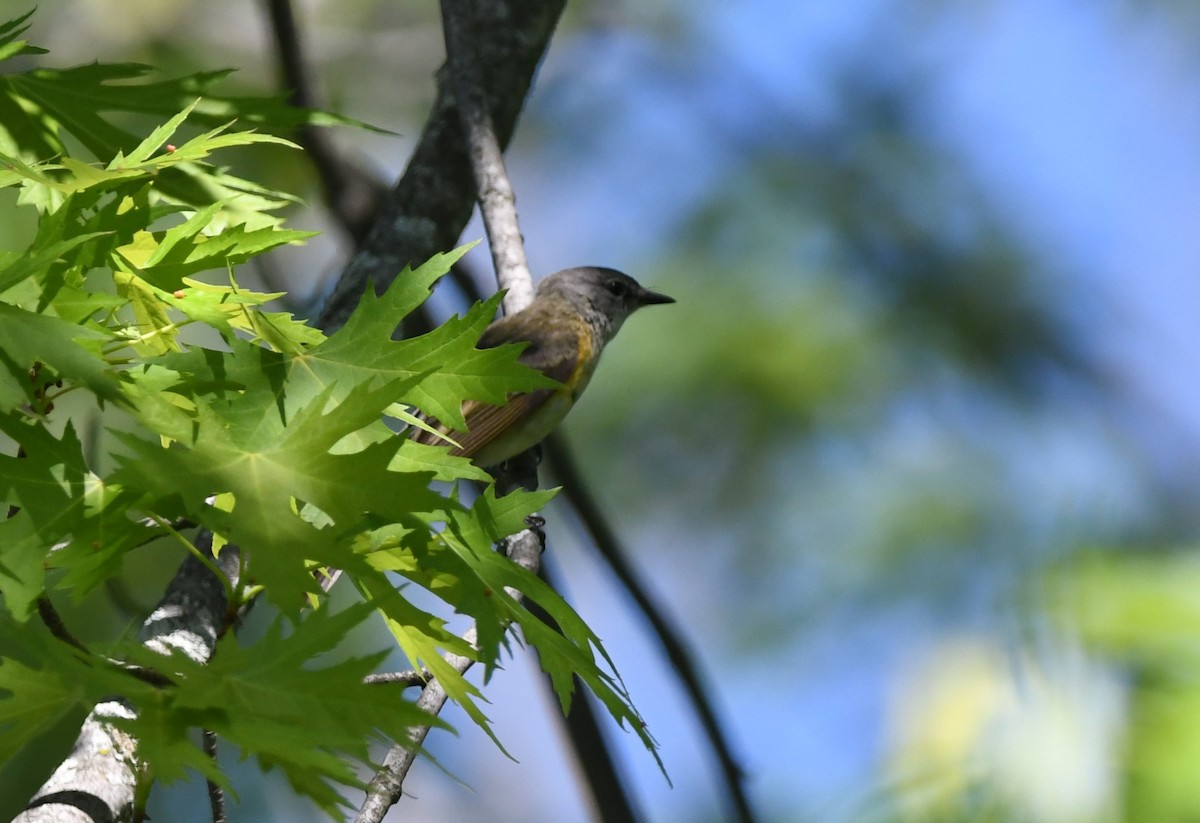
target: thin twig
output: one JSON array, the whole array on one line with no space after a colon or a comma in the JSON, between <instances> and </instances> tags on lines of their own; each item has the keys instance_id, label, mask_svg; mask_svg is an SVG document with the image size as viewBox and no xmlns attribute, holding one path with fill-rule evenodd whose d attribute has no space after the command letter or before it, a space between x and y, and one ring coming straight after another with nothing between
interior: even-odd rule
<instances>
[{"instance_id":1,"label":"thin twig","mask_svg":"<svg viewBox=\"0 0 1200 823\"><path fill-rule=\"evenodd\" d=\"M71 632L49 597L43 594L36 601L39 615L43 623L49 630L53 636L81 652L91 656L91 650ZM156 687L163 688L174 685L170 679L157 671L111 658L104 658L111 664L125 671L140 680Z\"/></svg>"},{"instance_id":2,"label":"thin twig","mask_svg":"<svg viewBox=\"0 0 1200 823\"><path fill-rule=\"evenodd\" d=\"M753 823L756 819L743 785L745 774L733 755L731 746L708 696L711 690L703 687L699 666L679 632L658 606L626 559L618 539L605 518L560 436L551 436L544 444L552 472L564 488L564 492L603 558L645 617L678 677L717 758L725 789L738 820L742 823Z\"/></svg>"},{"instance_id":3,"label":"thin twig","mask_svg":"<svg viewBox=\"0 0 1200 823\"><path fill-rule=\"evenodd\" d=\"M507 290L504 308L510 314L524 308L532 299L533 291L515 207L515 198L505 170L502 153L492 127L482 83L482 69L475 60L473 22L470 4L461 0L442 0L441 5L449 66L478 192L479 203L487 232L499 286ZM413 747L396 747L389 754L389 760L373 782L364 810L383 811L400 797L404 777L428 731L428 726L414 730ZM424 690L417 705L435 714L441 710L446 698L439 684L433 681ZM632 806L627 802L607 807L610 819L633 820ZM525 484L536 488L536 468L534 464ZM609 762L608 779L620 789L620 783ZM581 710L574 719L586 726L588 719ZM593 721L590 728L596 733L592 740L602 740Z\"/></svg>"},{"instance_id":4,"label":"thin twig","mask_svg":"<svg viewBox=\"0 0 1200 823\"><path fill-rule=\"evenodd\" d=\"M441 5L446 52L463 130L465 134L472 168L478 191L478 200L489 241L499 289L508 290L504 299L505 312L511 314L527 306L533 298L533 288L515 208L515 195L507 175L502 152L493 125L482 80L483 70L476 57L473 4L462 0L441 0Z\"/></svg>"},{"instance_id":5,"label":"thin twig","mask_svg":"<svg viewBox=\"0 0 1200 823\"><path fill-rule=\"evenodd\" d=\"M411 728L407 743L392 746L369 784L363 803L353 823L380 823L390 808L398 802L403 793L403 783L431 727L429 724ZM508 538L503 545L503 552L515 563L537 575L545 545L544 521L532 514L526 521L528 528ZM531 484L536 488L537 461L530 451L509 461L510 473L497 481L504 486L498 490L502 495L518 485L528 488ZM436 678L431 678L425 685L416 703L417 707L434 716L438 715L448 699L444 687ZM472 658L448 652L442 658L460 674L465 674L475 662ZM476 645L477 630L473 625L462 636L473 649ZM518 590L505 586L505 592L519 603L524 596Z\"/></svg>"},{"instance_id":6,"label":"thin twig","mask_svg":"<svg viewBox=\"0 0 1200 823\"><path fill-rule=\"evenodd\" d=\"M210 805L212 823L227 823L228 817L223 789L213 780L207 780L207 791ZM217 760L217 737L215 733L205 728L202 732L202 744L204 753L216 764Z\"/></svg>"},{"instance_id":7,"label":"thin twig","mask_svg":"<svg viewBox=\"0 0 1200 823\"><path fill-rule=\"evenodd\" d=\"M403 794L403 782L414 761L417 752L431 729L431 725L421 725L410 730L409 740L406 745L395 745L390 748L381 766L368 785L367 792L359 812L355 818L355 823L380 823L389 810ZM439 715L447 700L447 693L437 678L430 680L423 689L415 705L433 716ZM475 663L471 658L447 652L442 658L462 675ZM462 637L473 647L477 637L476 630L473 625Z\"/></svg>"},{"instance_id":8,"label":"thin twig","mask_svg":"<svg viewBox=\"0 0 1200 823\"><path fill-rule=\"evenodd\" d=\"M515 211L515 203L483 91L472 32L471 3L442 0L442 11L447 55L463 131L466 137L481 207L491 246L498 284L509 289L504 302L507 312L520 311L532 298L532 288ZM355 823L378 823L403 793L403 782L431 726L425 725L411 729L407 744L392 746L371 783ZM538 528L530 528L510 539L507 546L510 558L537 573L545 534ZM513 461L501 483L537 488L536 458L528 455ZM447 702L447 693L437 678L426 682L416 706L436 717ZM475 663L468 657L447 652L443 658L462 675ZM477 633L473 625L463 637L473 647ZM521 593L507 588L509 595L519 600Z\"/></svg>"},{"instance_id":9,"label":"thin twig","mask_svg":"<svg viewBox=\"0 0 1200 823\"><path fill-rule=\"evenodd\" d=\"M380 768L370 782L362 805L354 823L379 823L403 794L403 783L423 742L431 729L431 724L411 728L407 743L390 747ZM527 529L510 539L508 546L510 559L536 573L544 543L544 534L538 529ZM424 687L416 703L417 707L436 717L443 708L448 698L445 689L436 678L431 678ZM461 674L465 674L475 662L472 658L447 652L443 656L444 660ZM477 638L477 629L473 626L464 633L463 639L474 648ZM510 596L519 601L522 593L506 588Z\"/></svg>"},{"instance_id":10,"label":"thin twig","mask_svg":"<svg viewBox=\"0 0 1200 823\"><path fill-rule=\"evenodd\" d=\"M425 686L433 677L429 669L411 670L371 674L364 677L363 682L368 685L392 685L415 686Z\"/></svg>"},{"instance_id":11,"label":"thin twig","mask_svg":"<svg viewBox=\"0 0 1200 823\"><path fill-rule=\"evenodd\" d=\"M39 615L43 623L56 638L85 653L90 653L89 649L72 634L48 596L44 594L37 598L37 606Z\"/></svg>"}]
</instances>

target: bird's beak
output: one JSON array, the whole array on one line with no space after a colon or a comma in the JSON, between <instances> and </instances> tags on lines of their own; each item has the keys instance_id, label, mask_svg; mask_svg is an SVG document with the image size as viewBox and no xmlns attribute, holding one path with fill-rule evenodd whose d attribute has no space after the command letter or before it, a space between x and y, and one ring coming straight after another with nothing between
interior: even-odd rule
<instances>
[{"instance_id":1,"label":"bird's beak","mask_svg":"<svg viewBox=\"0 0 1200 823\"><path fill-rule=\"evenodd\" d=\"M674 298L658 292L643 288L638 296L638 306L657 304L668 304L676 302Z\"/></svg>"}]
</instances>

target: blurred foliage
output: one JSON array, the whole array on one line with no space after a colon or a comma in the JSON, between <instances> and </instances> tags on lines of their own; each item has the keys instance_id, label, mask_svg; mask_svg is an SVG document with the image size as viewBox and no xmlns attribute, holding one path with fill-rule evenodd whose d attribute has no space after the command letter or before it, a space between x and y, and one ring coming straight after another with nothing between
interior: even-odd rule
<instances>
[{"instance_id":1,"label":"blurred foliage","mask_svg":"<svg viewBox=\"0 0 1200 823\"><path fill-rule=\"evenodd\" d=\"M913 86L857 73L840 81L844 112L817 131L783 120L767 140L747 147L684 219L654 282L682 299L668 314L632 323L638 355L604 367L610 376L593 391L622 397L622 415L608 414L606 404L582 408L568 424L597 473L635 474L662 492L651 499L632 487L608 489L618 509L672 505L680 519L743 532L732 553L713 559L749 589L774 593L744 608L745 638L808 631L801 616L855 603L924 597L950 611L969 608L981 592L960 595L963 577L983 561L995 574L993 597L1058 549L1013 478L1029 426L1060 426L1070 387L1094 391L1092 372L1056 299L1063 276L1033 259L941 149L905 118ZM632 438L637 445L615 452L602 444Z\"/></svg>"},{"instance_id":2,"label":"blurred foliage","mask_svg":"<svg viewBox=\"0 0 1200 823\"><path fill-rule=\"evenodd\" d=\"M638 477L638 486L615 484L603 489L613 511L669 511L675 536L657 547L724 603L715 613L738 615L732 627L706 621L707 631L729 633L724 648L775 661L790 642L809 650L824 634L848 635L856 625L916 606L939 631L979 630L968 643L919 637L904 658L915 662L897 677L887 774L846 819L946 821L1130 821L1187 819L1199 794L1187 787L1200 718L1176 668L1165 688L1125 688L1129 660L1097 656L1069 620L1049 640L1039 627L1049 609L1041 575L1072 568L1080 544L1117 542L1189 527L1188 515L1160 496L1162 477L1117 422L1126 414L1094 352L1099 329L1081 325L1072 295L1083 273L1064 270L1025 243L922 121L925 78L873 60L905 48L886 34L867 41L834 82L837 110L818 124L796 121L768 103L738 112L738 129L728 125L718 143L734 157L680 216L652 281L681 299L672 313L617 343L636 349L593 390L608 403L579 411L568 425L595 476ZM1140 621L1113 619L1150 644L1155 624L1146 612ZM1144 587L1145 600L1161 602L1170 572ZM1172 635L1195 641L1189 622L1175 621ZM1186 603L1189 577L1170 585ZM1116 571L1112 586L1140 585ZM693 52L675 59L681 65L704 58Z\"/></svg>"},{"instance_id":3,"label":"blurred foliage","mask_svg":"<svg viewBox=\"0 0 1200 823\"><path fill-rule=\"evenodd\" d=\"M888 766L898 788L892 800L898 819L916 821L984 821L1019 820L1055 823L1113 820L1119 789L1119 761L1124 719L1120 688L1103 668L1088 660L1077 647L1061 640L1013 653L986 636L960 635L947 637L925 657L914 659L897 680L890 714L891 734Z\"/></svg>"},{"instance_id":4,"label":"blurred foliage","mask_svg":"<svg viewBox=\"0 0 1200 823\"><path fill-rule=\"evenodd\" d=\"M1076 628L1100 658L1125 672L1129 718L1124 760L1128 774L1123 819L1158 823L1194 819L1200 815L1200 794L1197 790L1196 765L1200 760L1200 597L1200 554L1192 547L1165 555L1115 558L1104 554L1089 557L1062 573L1060 615L1066 625Z\"/></svg>"}]
</instances>

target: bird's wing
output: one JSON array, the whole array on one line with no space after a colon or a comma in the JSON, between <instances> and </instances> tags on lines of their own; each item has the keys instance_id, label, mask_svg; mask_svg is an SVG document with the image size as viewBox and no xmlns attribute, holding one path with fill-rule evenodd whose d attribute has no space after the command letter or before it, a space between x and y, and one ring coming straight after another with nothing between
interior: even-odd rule
<instances>
[{"instance_id":1,"label":"bird's wing","mask_svg":"<svg viewBox=\"0 0 1200 823\"><path fill-rule=\"evenodd\" d=\"M490 348L511 342L529 342L517 361L562 383L570 383L579 362L579 336L574 328L548 330L548 324L538 323L539 333L532 341L514 336L514 315L502 319L488 327L478 344L478 348ZM467 426L466 432L452 432L445 426L433 421L434 427L450 435L461 447L452 450L452 454L471 457L483 447L506 434L517 423L527 420L559 389L549 388L526 393L512 394L504 405L489 404L473 400L463 402L462 410ZM444 442L428 432L415 431L410 436L414 441L433 444Z\"/></svg>"}]
</instances>

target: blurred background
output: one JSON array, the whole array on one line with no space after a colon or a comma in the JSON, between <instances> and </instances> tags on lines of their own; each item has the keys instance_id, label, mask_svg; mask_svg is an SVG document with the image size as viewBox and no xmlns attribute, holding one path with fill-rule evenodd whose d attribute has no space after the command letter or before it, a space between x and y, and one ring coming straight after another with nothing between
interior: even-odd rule
<instances>
[{"instance_id":1,"label":"blurred background","mask_svg":"<svg viewBox=\"0 0 1200 823\"><path fill-rule=\"evenodd\" d=\"M508 161L535 274L582 263L615 266L679 300L633 318L566 426L572 450L636 564L705 666L708 687L746 771L754 804L765 821L1178 821L1200 817L1200 560L1194 469L1200 454L1200 148L1200 5L1170 0L739 0L571 3L516 132ZM435 734L430 747L443 768L419 762L390 820L587 821L552 706L528 655L520 654L485 689L508 759L461 715L449 714L462 736ZM443 41L435 3L309 0L296 5L326 107L398 133L398 137L341 128L336 142L389 181L402 170L430 104ZM651 821L724 821L714 765L658 646L568 519L551 512L551 556L570 599L604 640L663 750L673 789L633 736L610 729L641 806ZM222 90L270 91L276 76L264 10L237 0L82 0L40 7L28 39L50 49L49 66L101 60L152 62L170 75L224 67L239 69ZM252 173L313 203L291 215L292 227L327 229L322 239L277 253L258 274L309 317L352 249L322 211L315 178L297 153L275 152ZM281 779L225 751L239 794L234 820L318 820ZM156 791L149 810L155 820L207 820L202 783ZM135 595L149 604L175 557ZM481 247L467 261L486 276L491 263ZM28 6L0 0L7 19Z\"/></svg>"}]
</instances>

